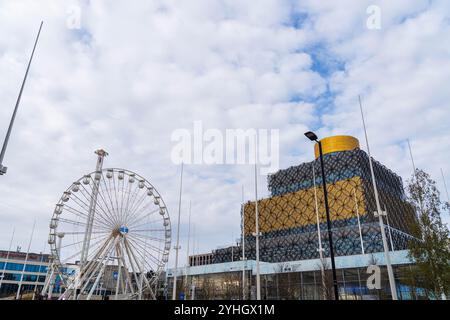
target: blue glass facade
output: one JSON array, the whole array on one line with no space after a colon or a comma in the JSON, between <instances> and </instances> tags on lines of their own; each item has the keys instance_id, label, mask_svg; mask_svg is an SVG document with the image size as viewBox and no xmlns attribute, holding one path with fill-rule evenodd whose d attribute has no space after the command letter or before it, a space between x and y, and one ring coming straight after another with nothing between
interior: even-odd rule
<instances>
[{"instance_id":1,"label":"blue glass facade","mask_svg":"<svg viewBox=\"0 0 450 320\"><path fill-rule=\"evenodd\" d=\"M19 271L21 272L23 270L24 264L20 263L8 262L0 261L0 269L2 272L5 268L5 271L11 270L12 271ZM27 272L46 273L48 268L48 267L44 265L38 265L26 264L25 268L25 272ZM6 269L5 267L6 264Z\"/></svg>"}]
</instances>

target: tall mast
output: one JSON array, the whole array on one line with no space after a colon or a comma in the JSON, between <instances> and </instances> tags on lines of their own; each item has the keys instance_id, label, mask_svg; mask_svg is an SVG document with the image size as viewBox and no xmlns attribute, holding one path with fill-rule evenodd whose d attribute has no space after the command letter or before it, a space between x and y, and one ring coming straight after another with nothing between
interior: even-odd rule
<instances>
[{"instance_id":1,"label":"tall mast","mask_svg":"<svg viewBox=\"0 0 450 320\"><path fill-rule=\"evenodd\" d=\"M258 200L257 178L258 164L257 166L258 158L258 140L256 135L255 137L255 182L255 229L256 251L256 299L261 301L261 297L260 274L260 263L259 242L259 223Z\"/></svg>"},{"instance_id":2,"label":"tall mast","mask_svg":"<svg viewBox=\"0 0 450 320\"><path fill-rule=\"evenodd\" d=\"M393 300L398 300L397 295L395 280L390 259L389 249L387 243L384 225L382 216L384 214L381 208L377 186L375 177L370 149L368 139L362 104L360 95L358 96L359 100L360 109L363 125L366 143L367 151L369 159L369 163L373 186L376 205L377 211L373 214L378 217L382 239L386 264L387 268L390 287Z\"/></svg>"},{"instance_id":3,"label":"tall mast","mask_svg":"<svg viewBox=\"0 0 450 320\"><path fill-rule=\"evenodd\" d=\"M189 291L188 280L188 271L190 267L190 261L189 257L190 243L191 223L191 201L189 201L189 211L188 226L187 245L187 251L186 249L187 256L187 260L185 274L185 295L187 299L187 292Z\"/></svg>"},{"instance_id":4,"label":"tall mast","mask_svg":"<svg viewBox=\"0 0 450 320\"><path fill-rule=\"evenodd\" d=\"M181 207L182 196L183 176L183 168L184 164L182 162L181 167L180 181L179 200L178 211L177 232L177 238L175 250L176 251L175 258L175 264L173 282L172 300L176 300L177 283L178 261L178 256L180 247L179 246L180 225Z\"/></svg>"},{"instance_id":5,"label":"tall mast","mask_svg":"<svg viewBox=\"0 0 450 320\"><path fill-rule=\"evenodd\" d=\"M29 60L28 64L22 84L19 93L14 110L12 115L6 135L4 141L0 155L0 175L6 174L8 168L2 165L3 161L11 133L12 129L20 102L23 91L27 78L31 64L34 54L39 38L43 23L41 20L41 22L37 36L34 45L31 56Z\"/></svg>"},{"instance_id":6,"label":"tall mast","mask_svg":"<svg viewBox=\"0 0 450 320\"><path fill-rule=\"evenodd\" d=\"M19 283L16 294L16 300L18 300L20 296L21 292L24 274L26 270L27 262L28 262L29 254L31 246L34 233L36 224L36 220L35 218L33 225L31 234L24 263L23 264L22 270Z\"/></svg>"},{"instance_id":7,"label":"tall mast","mask_svg":"<svg viewBox=\"0 0 450 320\"><path fill-rule=\"evenodd\" d=\"M443 181L444 187L446 193L447 199L447 201L450 205L450 198L446 183L446 182L445 178L444 173L442 168L440 169Z\"/></svg>"},{"instance_id":8,"label":"tall mast","mask_svg":"<svg viewBox=\"0 0 450 320\"><path fill-rule=\"evenodd\" d=\"M13 229L12 234L9 246L8 251L4 265L0 280L0 289L2 286L3 280L5 275L5 271L9 260L9 256L11 251L12 243L14 238L15 232L15 227L13 227Z\"/></svg>"},{"instance_id":9,"label":"tall mast","mask_svg":"<svg viewBox=\"0 0 450 320\"><path fill-rule=\"evenodd\" d=\"M241 234L242 240L242 269L242 299L245 300L246 296L245 272L246 267L245 248L245 217L244 190L244 186L242 186L242 203L241 207L242 223L242 236Z\"/></svg>"},{"instance_id":10,"label":"tall mast","mask_svg":"<svg viewBox=\"0 0 450 320\"><path fill-rule=\"evenodd\" d=\"M409 139L407 139L408 147L411 161L413 169L413 176L415 180L416 183L419 183L418 180L417 170L415 164L415 162L413 156L411 144ZM423 211L423 206L422 195L420 191L419 194L419 198L420 214L423 214L424 210Z\"/></svg>"}]
</instances>

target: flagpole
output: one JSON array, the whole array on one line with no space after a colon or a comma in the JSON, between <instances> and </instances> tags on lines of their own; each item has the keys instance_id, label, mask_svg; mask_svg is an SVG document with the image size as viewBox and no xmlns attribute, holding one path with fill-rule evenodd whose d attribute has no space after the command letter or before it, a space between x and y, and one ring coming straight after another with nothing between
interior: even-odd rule
<instances>
[{"instance_id":1,"label":"flagpole","mask_svg":"<svg viewBox=\"0 0 450 320\"><path fill-rule=\"evenodd\" d=\"M449 203L450 206L450 200L449 193L447 187L445 178L444 173L442 168L440 169L443 181L444 187L446 194L447 198L447 202Z\"/></svg>"},{"instance_id":2,"label":"flagpole","mask_svg":"<svg viewBox=\"0 0 450 320\"><path fill-rule=\"evenodd\" d=\"M191 201L189 201L189 209L188 228L187 247L187 251L186 249L187 255L187 261L185 273L185 289L186 301L187 299L187 292L189 291L188 282L188 271L190 267L189 254L190 239L191 223Z\"/></svg>"},{"instance_id":3,"label":"flagpole","mask_svg":"<svg viewBox=\"0 0 450 320\"><path fill-rule=\"evenodd\" d=\"M257 164L258 140L256 135L255 138L255 229L256 251L256 288L257 300L261 300L260 274L260 267L259 246L259 221L258 202L257 179L257 171L258 167Z\"/></svg>"},{"instance_id":4,"label":"flagpole","mask_svg":"<svg viewBox=\"0 0 450 320\"><path fill-rule=\"evenodd\" d=\"M33 226L30 238L25 259L23 266L21 275L20 280L16 294L16 300L18 300L20 295L21 288L23 280L24 272L25 272L29 254L30 249L34 233L35 230L36 220L34 220Z\"/></svg>"},{"instance_id":5,"label":"flagpole","mask_svg":"<svg viewBox=\"0 0 450 320\"><path fill-rule=\"evenodd\" d=\"M245 272L246 267L245 248L245 215L244 194L244 186L242 186L242 199L241 212L242 218L242 247L242 293L243 299L244 301L246 297L246 293Z\"/></svg>"},{"instance_id":6,"label":"flagpole","mask_svg":"<svg viewBox=\"0 0 450 320\"><path fill-rule=\"evenodd\" d=\"M42 253L41 251L41 256L39 269L39 273L40 273L43 262L44 257L46 249L47 241L44 246L44 249ZM35 300L36 293L39 280L39 275L37 275L36 278L32 300Z\"/></svg>"},{"instance_id":7,"label":"flagpole","mask_svg":"<svg viewBox=\"0 0 450 320\"><path fill-rule=\"evenodd\" d=\"M3 281L5 274L5 272L8 262L11 249L13 240L15 233L15 227L13 227L13 230L10 242L8 251L4 265L0 281L0 289L1 289Z\"/></svg>"},{"instance_id":8,"label":"flagpole","mask_svg":"<svg viewBox=\"0 0 450 320\"><path fill-rule=\"evenodd\" d=\"M363 256L365 254L363 241L361 225L360 220L359 211L359 207L357 199L357 197L355 189L353 189L355 204L356 211L358 224L360 239L361 247Z\"/></svg>"},{"instance_id":9,"label":"flagpole","mask_svg":"<svg viewBox=\"0 0 450 320\"><path fill-rule=\"evenodd\" d=\"M359 97L359 103L363 125L369 162L373 186L377 211L373 214L378 217L381 233L384 251L389 280L392 298L394 300L398 300L396 287L395 280L391 263L390 259L389 250L386 237L384 225L382 217L383 213L381 208L377 186L375 177L370 149L369 144L367 131L364 116L362 104L360 95Z\"/></svg>"},{"instance_id":10,"label":"flagpole","mask_svg":"<svg viewBox=\"0 0 450 320\"><path fill-rule=\"evenodd\" d=\"M177 275L178 269L177 271L178 265L178 256L180 247L179 246L180 225L181 207L182 194L183 176L183 167L184 165L182 161L181 168L180 182L179 201L178 212L177 233L177 240L175 250L176 250L175 263L175 268L173 280L173 285L172 300L176 300L177 282Z\"/></svg>"},{"instance_id":11,"label":"flagpole","mask_svg":"<svg viewBox=\"0 0 450 320\"><path fill-rule=\"evenodd\" d=\"M321 261L320 265L321 269L322 282L323 290L323 296L326 301L326 289L325 268L325 263L323 255L324 248L323 250L322 244L320 226L319 212L318 207L318 202L316 185L315 180L315 171L314 162L312 163L313 179L314 194L315 202L315 207L316 215L317 229L319 246L318 250L319 252L319 256Z\"/></svg>"},{"instance_id":12,"label":"flagpole","mask_svg":"<svg viewBox=\"0 0 450 320\"><path fill-rule=\"evenodd\" d=\"M411 140L407 139L408 149L409 149L410 159L412 164L413 170L413 175L416 181L417 182L418 182L418 178L415 164L414 160L411 146L410 141ZM422 197L420 193L419 196L419 204L421 212L422 214L423 212Z\"/></svg>"}]
</instances>

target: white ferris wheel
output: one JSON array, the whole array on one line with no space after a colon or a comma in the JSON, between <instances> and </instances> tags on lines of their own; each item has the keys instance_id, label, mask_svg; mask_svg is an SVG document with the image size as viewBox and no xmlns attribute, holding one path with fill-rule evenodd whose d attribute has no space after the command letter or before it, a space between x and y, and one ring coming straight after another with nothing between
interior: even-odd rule
<instances>
[{"instance_id":1,"label":"white ferris wheel","mask_svg":"<svg viewBox=\"0 0 450 320\"><path fill-rule=\"evenodd\" d=\"M113 299L155 299L157 281L168 260L171 243L171 225L167 208L161 196L154 186L141 176L129 170L112 168L102 169L104 157L108 154L103 150L97 150L98 159L96 171L86 175L72 184L63 194L54 211L50 224L49 242L51 249L52 262L42 294L51 297L55 287L63 287L59 299L99 299L99 295L107 295Z\"/></svg>"}]
</instances>

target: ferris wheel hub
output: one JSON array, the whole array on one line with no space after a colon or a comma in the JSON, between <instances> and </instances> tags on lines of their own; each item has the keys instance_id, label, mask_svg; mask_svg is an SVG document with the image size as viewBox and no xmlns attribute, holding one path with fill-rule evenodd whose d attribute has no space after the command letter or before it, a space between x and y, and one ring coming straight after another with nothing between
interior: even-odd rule
<instances>
[{"instance_id":1,"label":"ferris wheel hub","mask_svg":"<svg viewBox=\"0 0 450 320\"><path fill-rule=\"evenodd\" d=\"M119 229L119 232L123 235L128 234L129 230L129 228L125 226L121 226Z\"/></svg>"}]
</instances>

